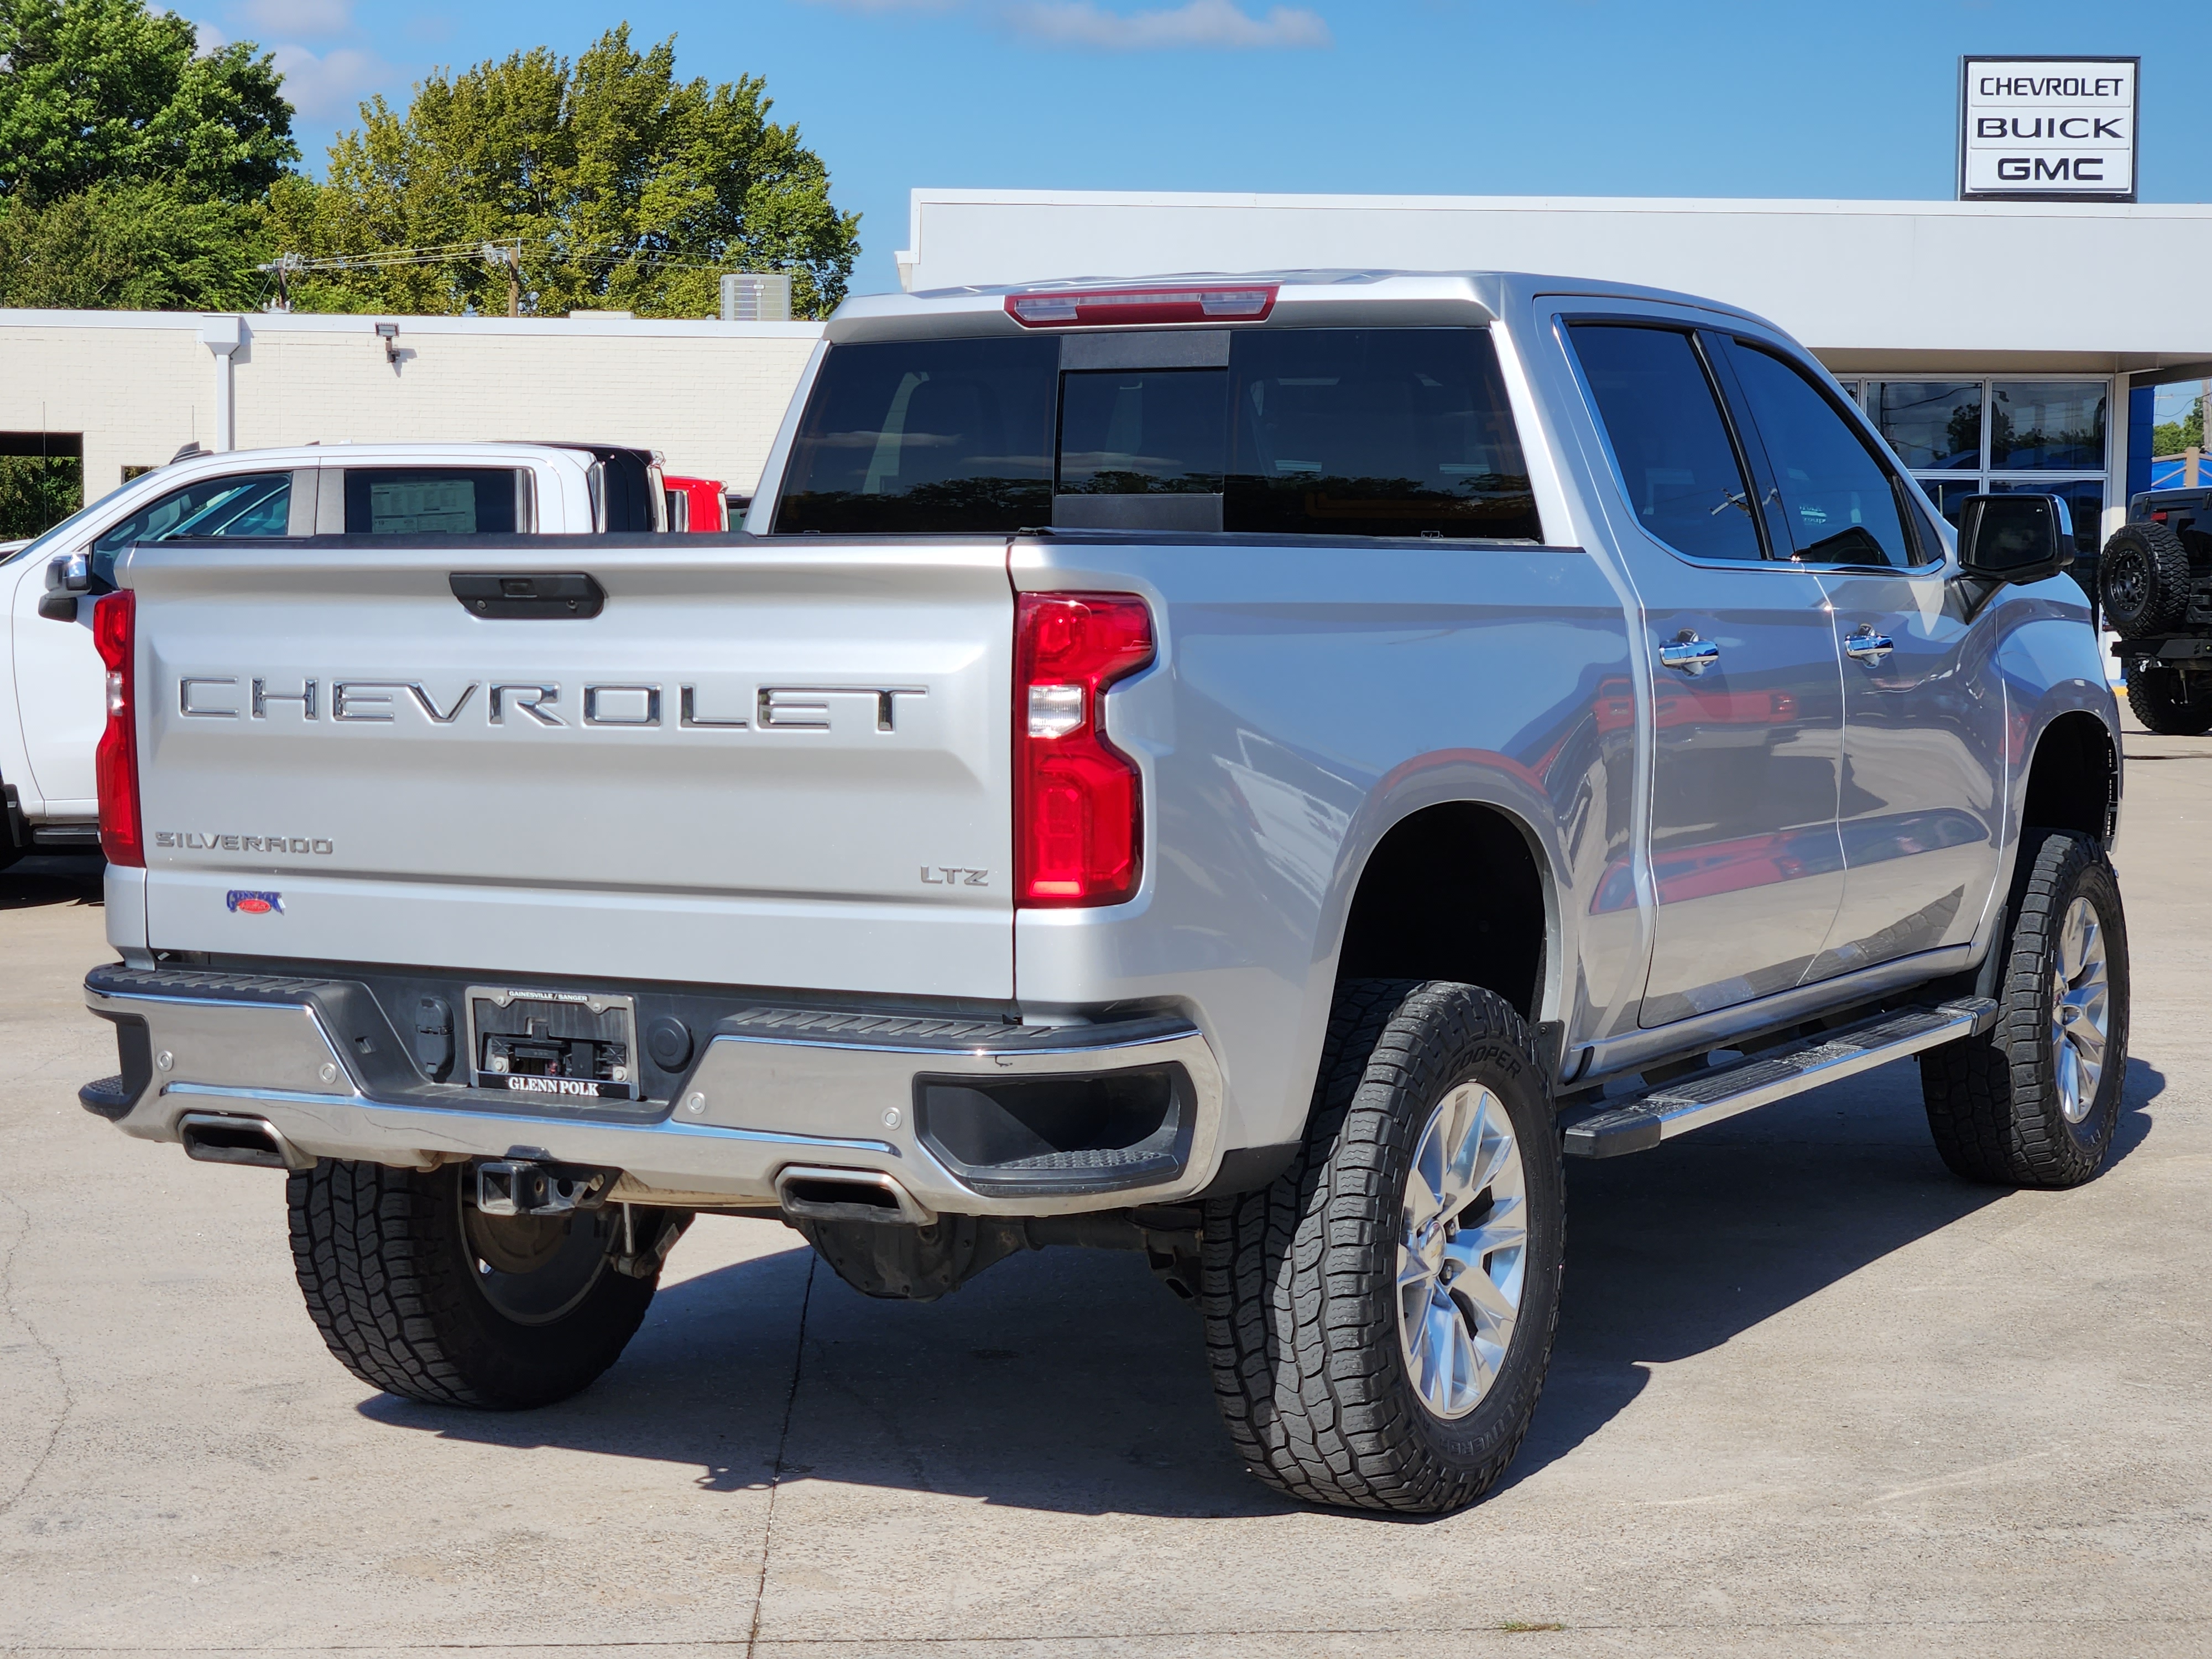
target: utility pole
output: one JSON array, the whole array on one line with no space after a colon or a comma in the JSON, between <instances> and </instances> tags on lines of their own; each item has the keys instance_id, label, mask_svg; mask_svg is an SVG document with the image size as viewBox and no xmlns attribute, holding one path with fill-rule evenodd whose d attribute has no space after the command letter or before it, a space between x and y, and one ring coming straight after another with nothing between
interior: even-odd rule
<instances>
[{"instance_id":1,"label":"utility pole","mask_svg":"<svg viewBox=\"0 0 2212 1659\"><path fill-rule=\"evenodd\" d=\"M270 301L267 309L273 313L289 313L292 308L289 283L293 274L305 268L304 258L297 253L285 252L273 261L257 265L255 269L273 277L276 290L276 297Z\"/></svg>"},{"instance_id":2,"label":"utility pole","mask_svg":"<svg viewBox=\"0 0 2212 1659\"><path fill-rule=\"evenodd\" d=\"M483 246L482 255L487 263L503 267L506 274L508 291L508 316L519 319L520 294L520 241L519 238L506 243L487 243Z\"/></svg>"}]
</instances>

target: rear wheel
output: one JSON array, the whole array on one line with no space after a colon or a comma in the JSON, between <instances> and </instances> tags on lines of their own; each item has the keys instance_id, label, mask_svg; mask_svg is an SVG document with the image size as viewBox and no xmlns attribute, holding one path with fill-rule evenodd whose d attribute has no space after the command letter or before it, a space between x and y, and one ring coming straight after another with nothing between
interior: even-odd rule
<instances>
[{"instance_id":1,"label":"rear wheel","mask_svg":"<svg viewBox=\"0 0 2212 1659\"><path fill-rule=\"evenodd\" d=\"M1261 1480L1310 1503L1417 1514L1452 1510L1479 1498L1501 1475L1527 1431L1549 1358L1564 1255L1564 1176L1542 1069L1518 1015L1492 992L1447 982L1348 981L1339 989L1305 1146L1290 1170L1267 1188L1212 1202L1206 1218L1200 1299L1218 1402L1237 1447Z\"/></svg>"},{"instance_id":2,"label":"rear wheel","mask_svg":"<svg viewBox=\"0 0 2212 1659\"><path fill-rule=\"evenodd\" d=\"M2201 735L2212 729L2212 676L2187 676L2177 669L2145 661L2130 664L2127 681L2127 700L2130 710L2148 731L2160 735Z\"/></svg>"},{"instance_id":3,"label":"rear wheel","mask_svg":"<svg viewBox=\"0 0 2212 1659\"><path fill-rule=\"evenodd\" d=\"M2124 920L2112 868L2094 842L2069 832L2031 830L2024 836L2000 966L1998 1023L1988 1036L1959 1040L1921 1055L1923 1099L1939 1152L1953 1171L1970 1180L2008 1186L2064 1188L2086 1182L2100 1170L2118 1121L2127 1059L2129 969Z\"/></svg>"},{"instance_id":4,"label":"rear wheel","mask_svg":"<svg viewBox=\"0 0 2212 1659\"><path fill-rule=\"evenodd\" d=\"M2099 578L2106 624L2124 638L2164 633L2179 626L2186 617L2190 595L2190 565L2187 553L2179 537L2164 524L2146 521L2123 525L2106 544L2100 557Z\"/></svg>"},{"instance_id":5,"label":"rear wheel","mask_svg":"<svg viewBox=\"0 0 2212 1659\"><path fill-rule=\"evenodd\" d=\"M450 1165L428 1174L365 1163L325 1160L289 1177L288 1188L295 1268L310 1313L333 1354L362 1380L392 1394L431 1403L510 1410L544 1405L580 1391L614 1363L641 1322L657 1285L658 1255L651 1255L643 1278L628 1271L620 1206L547 1217L486 1216L474 1206L465 1165ZM632 1235L667 1224L663 1212L634 1212Z\"/></svg>"}]
</instances>

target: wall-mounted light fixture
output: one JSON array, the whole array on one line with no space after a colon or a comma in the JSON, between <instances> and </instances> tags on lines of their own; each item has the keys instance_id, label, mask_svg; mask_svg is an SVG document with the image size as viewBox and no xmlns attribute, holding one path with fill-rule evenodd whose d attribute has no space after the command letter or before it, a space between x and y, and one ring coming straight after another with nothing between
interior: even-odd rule
<instances>
[{"instance_id":1,"label":"wall-mounted light fixture","mask_svg":"<svg viewBox=\"0 0 2212 1659\"><path fill-rule=\"evenodd\" d=\"M374 325L374 332L383 345L387 362L396 365L398 361L398 349L396 343L400 330L397 323L379 323Z\"/></svg>"}]
</instances>

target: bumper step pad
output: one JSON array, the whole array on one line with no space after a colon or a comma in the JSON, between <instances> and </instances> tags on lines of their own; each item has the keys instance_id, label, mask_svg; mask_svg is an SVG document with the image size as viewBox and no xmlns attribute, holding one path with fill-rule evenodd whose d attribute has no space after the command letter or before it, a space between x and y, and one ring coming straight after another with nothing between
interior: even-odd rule
<instances>
[{"instance_id":1,"label":"bumper step pad","mask_svg":"<svg viewBox=\"0 0 2212 1659\"><path fill-rule=\"evenodd\" d=\"M1564 1152L1570 1157L1608 1158L1650 1149L1665 1139L1954 1040L1988 1031L1996 1021L1998 1006L1990 999L1962 998L1936 1006L1892 1011L1850 1026L1820 1034L1794 1050L1750 1056L1563 1119Z\"/></svg>"}]
</instances>

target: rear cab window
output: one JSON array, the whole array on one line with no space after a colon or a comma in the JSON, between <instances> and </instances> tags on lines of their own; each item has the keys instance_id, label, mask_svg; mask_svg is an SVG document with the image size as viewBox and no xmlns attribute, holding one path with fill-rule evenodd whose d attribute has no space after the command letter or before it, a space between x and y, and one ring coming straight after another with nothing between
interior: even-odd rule
<instances>
[{"instance_id":1,"label":"rear cab window","mask_svg":"<svg viewBox=\"0 0 2212 1659\"><path fill-rule=\"evenodd\" d=\"M1059 341L1045 337L860 343L833 347L817 380L794 442L775 522L778 532L803 533L1000 532L1049 522Z\"/></svg>"},{"instance_id":2,"label":"rear cab window","mask_svg":"<svg viewBox=\"0 0 2212 1659\"><path fill-rule=\"evenodd\" d=\"M774 526L778 533L1005 532L1047 526L1540 541L1542 531L1492 343L1481 328L1299 328L853 343L830 349L796 434ZM1095 367L1103 339L1130 368Z\"/></svg>"},{"instance_id":3,"label":"rear cab window","mask_svg":"<svg viewBox=\"0 0 2212 1659\"><path fill-rule=\"evenodd\" d=\"M397 467L380 468L348 467L343 473L343 531L348 534L417 536L514 532L527 527L527 472L511 468Z\"/></svg>"}]
</instances>

